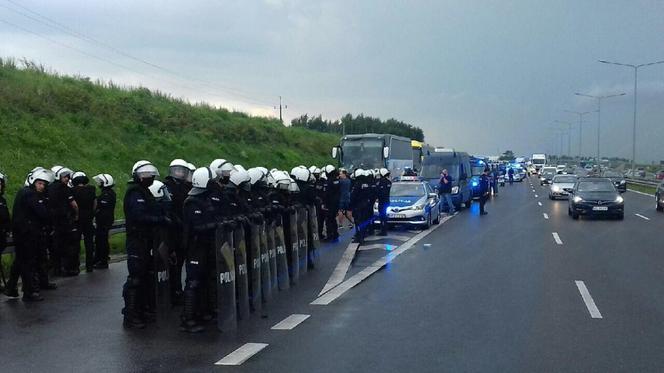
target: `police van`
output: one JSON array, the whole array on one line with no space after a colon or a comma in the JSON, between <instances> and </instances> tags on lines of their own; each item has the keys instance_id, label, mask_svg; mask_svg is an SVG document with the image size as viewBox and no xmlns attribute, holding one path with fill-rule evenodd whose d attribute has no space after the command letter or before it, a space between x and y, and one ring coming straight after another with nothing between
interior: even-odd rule
<instances>
[{"instance_id":1,"label":"police van","mask_svg":"<svg viewBox=\"0 0 664 373\"><path fill-rule=\"evenodd\" d=\"M472 198L472 191L470 185L471 170L470 161L470 157L467 152L462 152L449 148L434 148L433 151L427 151L423 161L421 175L429 183L431 187L437 191L439 187L439 182L442 170L447 169L449 174L453 179L451 196L455 209L459 210L464 202L469 208Z\"/></svg>"}]
</instances>

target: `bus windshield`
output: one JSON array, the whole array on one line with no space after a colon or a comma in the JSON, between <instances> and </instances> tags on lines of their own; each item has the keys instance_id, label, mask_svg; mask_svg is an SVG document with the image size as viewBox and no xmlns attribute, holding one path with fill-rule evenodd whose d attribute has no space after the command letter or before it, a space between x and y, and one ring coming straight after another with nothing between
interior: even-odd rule
<instances>
[{"instance_id":1,"label":"bus windshield","mask_svg":"<svg viewBox=\"0 0 664 373\"><path fill-rule=\"evenodd\" d=\"M342 148L343 156L342 163L343 167L349 170L352 170L359 167L364 168L378 168L385 167L382 155L383 149L383 141L376 139L355 139L353 140L347 140L342 143Z\"/></svg>"}]
</instances>

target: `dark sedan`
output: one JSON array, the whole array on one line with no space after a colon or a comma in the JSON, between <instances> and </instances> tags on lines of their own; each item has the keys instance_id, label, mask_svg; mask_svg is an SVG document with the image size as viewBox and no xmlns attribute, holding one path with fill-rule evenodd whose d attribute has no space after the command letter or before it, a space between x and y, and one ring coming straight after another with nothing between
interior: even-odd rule
<instances>
[{"instance_id":1,"label":"dark sedan","mask_svg":"<svg viewBox=\"0 0 664 373\"><path fill-rule=\"evenodd\" d=\"M607 178L611 180L613 183L616 189L621 193L626 192L626 188L627 184L625 179L623 175L620 173L615 171L609 170L607 170L602 172L601 177Z\"/></svg>"},{"instance_id":2,"label":"dark sedan","mask_svg":"<svg viewBox=\"0 0 664 373\"><path fill-rule=\"evenodd\" d=\"M611 180L606 178L582 178L577 181L569 196L569 203L568 214L574 219L578 219L580 215L589 216L611 216L620 219L624 219L624 199L617 190Z\"/></svg>"},{"instance_id":3,"label":"dark sedan","mask_svg":"<svg viewBox=\"0 0 664 373\"><path fill-rule=\"evenodd\" d=\"M664 182L660 183L656 190L655 194L656 204L656 210L662 212L660 211L664 211Z\"/></svg>"}]
</instances>

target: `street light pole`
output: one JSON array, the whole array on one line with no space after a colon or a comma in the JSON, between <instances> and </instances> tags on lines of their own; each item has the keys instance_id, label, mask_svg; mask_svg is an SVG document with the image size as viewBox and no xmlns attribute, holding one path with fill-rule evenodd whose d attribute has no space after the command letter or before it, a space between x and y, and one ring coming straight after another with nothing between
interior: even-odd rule
<instances>
[{"instance_id":1,"label":"street light pole","mask_svg":"<svg viewBox=\"0 0 664 373\"><path fill-rule=\"evenodd\" d=\"M634 105L633 118L633 143L632 160L631 165L632 175L634 175L635 169L636 143L636 133L637 111L637 92L638 70L639 68L653 65L662 64L664 63L664 61L660 61L637 65L606 61L607 60L600 60L599 62L604 64L608 64L626 67L632 68L634 71Z\"/></svg>"},{"instance_id":2,"label":"street light pole","mask_svg":"<svg viewBox=\"0 0 664 373\"><path fill-rule=\"evenodd\" d=\"M572 123L563 121L556 120L555 122L557 123L564 124L568 126L568 155L571 159L571 139L572 127Z\"/></svg>"},{"instance_id":3,"label":"street light pole","mask_svg":"<svg viewBox=\"0 0 664 373\"><path fill-rule=\"evenodd\" d=\"M615 94L611 95L597 96L579 93L578 92L574 95L585 97L592 98L597 100L597 111L598 115L597 136L597 163L601 165L600 152L600 140L601 118L601 103L603 99L617 97L626 95L626 93Z\"/></svg>"},{"instance_id":4,"label":"street light pole","mask_svg":"<svg viewBox=\"0 0 664 373\"><path fill-rule=\"evenodd\" d=\"M576 112L578 111L563 110L566 112L576 114L579 116L579 149L578 156L580 160L582 156L582 134L583 116L588 114L592 112L589 111L587 112Z\"/></svg>"}]
</instances>

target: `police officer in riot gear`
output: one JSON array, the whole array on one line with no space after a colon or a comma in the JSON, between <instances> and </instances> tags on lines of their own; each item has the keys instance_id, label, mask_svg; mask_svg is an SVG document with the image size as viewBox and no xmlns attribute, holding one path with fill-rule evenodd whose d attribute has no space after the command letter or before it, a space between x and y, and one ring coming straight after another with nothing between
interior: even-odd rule
<instances>
[{"instance_id":1,"label":"police officer in riot gear","mask_svg":"<svg viewBox=\"0 0 664 373\"><path fill-rule=\"evenodd\" d=\"M15 247L15 257L11 270L10 278L5 291L6 296L18 297L17 284L19 275L22 279L23 301L41 301L39 281L43 281L39 275L39 263L45 259L45 243L47 236L47 228L49 224L49 214L44 196L48 183L53 182L53 176L50 171L42 168L31 172L28 177L28 186L23 188L16 196L13 207L13 215L14 219L13 232ZM56 288L52 286L47 288Z\"/></svg>"},{"instance_id":2,"label":"police officer in riot gear","mask_svg":"<svg viewBox=\"0 0 664 373\"><path fill-rule=\"evenodd\" d=\"M352 187L351 188L351 200L350 205L352 209L355 222L356 233L354 239L355 242L362 244L366 235L368 226L371 222L371 217L368 213L369 202L371 198L371 194L370 183L373 182L373 177L369 177L370 173L362 169L356 169L353 174L354 178Z\"/></svg>"},{"instance_id":3,"label":"police officer in riot gear","mask_svg":"<svg viewBox=\"0 0 664 373\"><path fill-rule=\"evenodd\" d=\"M201 300L204 295L208 274L214 267L214 262L210 262L210 252L214 252L215 236L215 231L219 225L217 218L217 213L210 197L215 183L213 171L207 167L202 167L195 170L192 177L192 188L184 202L183 220L186 249L186 270L187 274L184 291L184 305L180 330L195 333L205 330L199 316L209 310L201 310ZM208 289L213 292L217 289Z\"/></svg>"},{"instance_id":4,"label":"police officer in riot gear","mask_svg":"<svg viewBox=\"0 0 664 373\"><path fill-rule=\"evenodd\" d=\"M90 185L88 177L82 171L77 171L72 175L73 195L79 210L79 218L77 222L77 228L78 234L77 241L80 242L82 235L84 243L86 263L85 261L86 272L92 272L94 263L94 233L95 229L93 224L94 214L96 207L96 194L94 186ZM79 251L76 252L77 258Z\"/></svg>"},{"instance_id":5,"label":"police officer in riot gear","mask_svg":"<svg viewBox=\"0 0 664 373\"><path fill-rule=\"evenodd\" d=\"M114 212L116 204L116 194L113 188L115 184L113 177L109 174L99 174L93 178L101 190L97 200L95 215L95 260L94 269L107 269L110 250L109 241L109 233L114 221Z\"/></svg>"},{"instance_id":6,"label":"police officer in riot gear","mask_svg":"<svg viewBox=\"0 0 664 373\"><path fill-rule=\"evenodd\" d=\"M381 236L387 235L387 208L389 205L389 200L392 183L390 179L390 171L384 167L379 170L379 177L377 185L378 204L378 208L381 225L381 230L379 234Z\"/></svg>"},{"instance_id":7,"label":"police officer in riot gear","mask_svg":"<svg viewBox=\"0 0 664 373\"><path fill-rule=\"evenodd\" d=\"M322 172L319 168L317 168L318 174L314 173L316 180L314 184L316 201L315 199L317 211L317 223L319 239L322 240L326 239L323 233L324 225L326 218L327 209L325 205L325 202L327 198L327 178L326 173Z\"/></svg>"},{"instance_id":8,"label":"police officer in riot gear","mask_svg":"<svg viewBox=\"0 0 664 373\"><path fill-rule=\"evenodd\" d=\"M65 276L74 276L79 274L78 261L79 250L78 235L76 228L76 223L78 219L78 206L74 198L72 189L68 186L73 172L68 168L61 166L54 167L55 182L50 184L48 188L49 208L54 226L53 241L53 247L51 259L55 275L61 274Z\"/></svg>"},{"instance_id":9,"label":"police officer in riot gear","mask_svg":"<svg viewBox=\"0 0 664 373\"><path fill-rule=\"evenodd\" d=\"M183 225L182 223L184 202L191 188L193 173L189 168L191 164L181 159L175 159L170 163L169 170L169 175L165 178L164 182L171 196L172 209L174 224L173 229L168 230L166 239L169 247L175 259L170 271L171 274L170 279L171 283L172 299L175 304L181 304L182 300L182 270L185 260L185 249L182 244L183 238Z\"/></svg>"},{"instance_id":10,"label":"police officer in riot gear","mask_svg":"<svg viewBox=\"0 0 664 373\"><path fill-rule=\"evenodd\" d=\"M135 163L132 169L132 180L128 183L128 187L124 197L124 210L126 221L126 241L128 276L123 288L123 295L125 306L123 310L124 318L123 326L130 328L144 328L146 320L145 309L148 294L149 270L152 260L150 253L153 245L152 238L152 231L154 227L165 224L169 225L173 222L159 209L155 200L148 188L150 187L159 173L156 167L148 161L144 160Z\"/></svg>"},{"instance_id":11,"label":"police officer in riot gear","mask_svg":"<svg viewBox=\"0 0 664 373\"><path fill-rule=\"evenodd\" d=\"M6 176L0 172L0 256L4 251L7 244L7 235L11 228L11 219L9 211L7 202L4 196L6 185ZM3 286L5 281L4 272L1 273L3 283L0 287L4 292Z\"/></svg>"}]
</instances>

